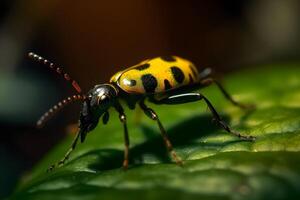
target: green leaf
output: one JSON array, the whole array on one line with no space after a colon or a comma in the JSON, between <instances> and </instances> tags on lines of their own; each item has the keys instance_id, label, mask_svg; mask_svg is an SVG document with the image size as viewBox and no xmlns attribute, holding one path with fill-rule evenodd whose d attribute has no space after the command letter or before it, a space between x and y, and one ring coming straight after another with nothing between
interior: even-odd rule
<instances>
[{"instance_id":1,"label":"green leaf","mask_svg":"<svg viewBox=\"0 0 300 200\"><path fill-rule=\"evenodd\" d=\"M120 199L124 200L137 198L148 199L277 199L300 198L300 70L298 66L282 64L277 66L267 66L229 75L225 80L225 85L234 98L242 102L256 104L256 110L246 112L230 104L222 95L215 85L201 90L206 97L211 100L225 121L234 129L246 135L257 136L256 142L242 141L215 126L211 121L211 116L203 102L198 102L175 106L164 106L150 105L158 114L168 133L177 153L184 161L184 167L178 166L172 162L163 144L158 128L154 122L144 116L138 123L143 113L126 110L129 121L128 125L131 142L131 166L126 172L121 168L123 156L123 130L116 113L111 112L112 116L108 125L99 124L96 130L88 134L86 142L79 145L66 164L50 173L45 172L47 167L62 157L70 145L72 138L68 138L59 145L40 162L16 191L11 199L78 199L82 200L95 199Z\"/></svg>"}]
</instances>

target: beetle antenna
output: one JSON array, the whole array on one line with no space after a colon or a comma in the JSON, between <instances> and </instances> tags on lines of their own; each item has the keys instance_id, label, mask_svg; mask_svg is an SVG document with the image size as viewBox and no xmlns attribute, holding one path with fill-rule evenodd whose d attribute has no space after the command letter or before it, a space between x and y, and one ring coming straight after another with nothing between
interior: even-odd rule
<instances>
[{"instance_id":1,"label":"beetle antenna","mask_svg":"<svg viewBox=\"0 0 300 200\"><path fill-rule=\"evenodd\" d=\"M37 122L37 127L39 128L43 127L46 122L51 118L59 111L67 105L73 102L78 101L84 101L86 98L86 96L82 95L74 95L69 97L68 97L59 102L42 115L38 121Z\"/></svg>"},{"instance_id":2,"label":"beetle antenna","mask_svg":"<svg viewBox=\"0 0 300 200\"><path fill-rule=\"evenodd\" d=\"M58 74L63 77L66 81L70 82L73 88L79 93L83 92L82 91L79 85L75 80L71 78L69 74L65 72L64 71L61 67L56 66L55 64L48 60L32 52L30 52L29 54L28 52L28 57L33 60L39 63L47 66L53 70Z\"/></svg>"}]
</instances>

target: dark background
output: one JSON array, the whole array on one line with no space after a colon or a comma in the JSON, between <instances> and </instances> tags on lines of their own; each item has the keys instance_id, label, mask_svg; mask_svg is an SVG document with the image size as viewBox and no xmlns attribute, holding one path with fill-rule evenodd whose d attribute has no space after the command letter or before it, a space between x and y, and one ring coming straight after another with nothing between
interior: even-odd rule
<instances>
[{"instance_id":1,"label":"dark background","mask_svg":"<svg viewBox=\"0 0 300 200\"><path fill-rule=\"evenodd\" d=\"M300 48L300 2L296 0L212 0L208 1L144 0L109 1L39 0L1 0L0 5L0 162L0 198L10 193L19 179L52 147L63 138L67 128L70 124L75 123L78 117L79 105L73 105L65 110L40 131L35 128L35 122L44 111L64 97L73 93L72 89L60 78L53 74L49 69L32 62L26 58L28 52L33 51L55 62L64 66L65 70L78 80L84 91L99 83L107 82L114 73L119 70L135 64L145 59L163 55L179 55L193 61L199 69L206 67L212 67L220 74L225 74L237 70L265 63L292 62L300 59Z\"/></svg>"}]
</instances>

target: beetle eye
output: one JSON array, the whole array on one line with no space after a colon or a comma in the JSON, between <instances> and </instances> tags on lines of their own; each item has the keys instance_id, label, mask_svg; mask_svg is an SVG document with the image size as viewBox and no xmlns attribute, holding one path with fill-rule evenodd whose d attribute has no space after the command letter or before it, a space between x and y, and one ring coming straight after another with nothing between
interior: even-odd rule
<instances>
[{"instance_id":1,"label":"beetle eye","mask_svg":"<svg viewBox=\"0 0 300 200\"><path fill-rule=\"evenodd\" d=\"M108 98L107 97L106 95L102 95L100 98L101 101L103 101Z\"/></svg>"},{"instance_id":2,"label":"beetle eye","mask_svg":"<svg viewBox=\"0 0 300 200\"><path fill-rule=\"evenodd\" d=\"M101 103L101 105L105 104L109 101L109 97L107 95L103 95L99 97L98 98L98 105L100 105Z\"/></svg>"}]
</instances>

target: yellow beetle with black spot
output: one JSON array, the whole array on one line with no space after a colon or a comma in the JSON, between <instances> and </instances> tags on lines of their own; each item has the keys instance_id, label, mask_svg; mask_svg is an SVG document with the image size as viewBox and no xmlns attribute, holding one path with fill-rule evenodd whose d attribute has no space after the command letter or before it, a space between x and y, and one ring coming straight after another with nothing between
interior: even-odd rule
<instances>
[{"instance_id":1,"label":"yellow beetle with black spot","mask_svg":"<svg viewBox=\"0 0 300 200\"><path fill-rule=\"evenodd\" d=\"M172 56L174 57L168 56L170 57L160 57L148 60L127 69L123 71L117 73L111 78L110 82L115 83L124 91L131 94L147 94L160 93L165 92L172 89L176 89L183 86L187 85L192 84L199 79L199 74L197 70L194 65L189 61L178 57Z\"/></svg>"},{"instance_id":2,"label":"yellow beetle with black spot","mask_svg":"<svg viewBox=\"0 0 300 200\"><path fill-rule=\"evenodd\" d=\"M79 122L79 130L69 150L61 161L50 167L50 171L57 165L62 165L68 158L70 154L75 148L79 137L83 143L86 135L97 126L98 122L101 117L104 124L108 123L109 117L108 109L113 106L119 114L120 121L123 123L124 129L125 146L123 167L127 169L129 158L129 138L124 110L119 100L124 100L127 104L129 108L134 109L137 103L147 116L156 121L168 150L177 164L182 164L182 160L177 156L163 126L155 112L145 104L145 99L156 104L180 104L202 100L206 103L212 114L215 121L226 131L237 136L242 139L249 140L254 140L255 138L251 136L242 135L231 130L221 118L208 99L200 93L195 90L209 85L215 83L227 99L234 105L244 108L248 108L248 106L236 102L226 91L221 84L211 77L211 70L207 68L199 72L192 62L176 56L165 56L149 59L117 73L111 78L109 83L94 86L86 95L82 94L78 83L60 68L49 61L33 53L29 53L29 57L48 66L69 81L78 93L60 102L43 115L38 122L38 126L42 125L61 108L71 102L79 100L83 102Z\"/></svg>"}]
</instances>

